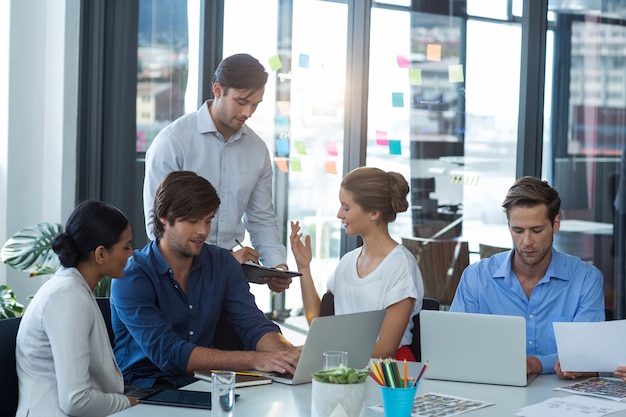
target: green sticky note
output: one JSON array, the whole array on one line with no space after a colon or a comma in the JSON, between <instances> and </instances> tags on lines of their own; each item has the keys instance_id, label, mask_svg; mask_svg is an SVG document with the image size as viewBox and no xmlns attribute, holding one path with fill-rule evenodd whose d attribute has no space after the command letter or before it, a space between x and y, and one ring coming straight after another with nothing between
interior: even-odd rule
<instances>
[{"instance_id":1,"label":"green sticky note","mask_svg":"<svg viewBox=\"0 0 626 417\"><path fill-rule=\"evenodd\" d=\"M399 140L389 140L389 151L391 155L401 155L401 141Z\"/></svg>"},{"instance_id":2,"label":"green sticky note","mask_svg":"<svg viewBox=\"0 0 626 417\"><path fill-rule=\"evenodd\" d=\"M449 75L449 82L452 83L460 83L464 82L463 65L461 64L457 64L459 65L450 65L448 69Z\"/></svg>"},{"instance_id":3,"label":"green sticky note","mask_svg":"<svg viewBox=\"0 0 626 417\"><path fill-rule=\"evenodd\" d=\"M422 85L422 73L421 69L409 69L409 80L411 85L415 85L418 86Z\"/></svg>"},{"instance_id":4,"label":"green sticky note","mask_svg":"<svg viewBox=\"0 0 626 417\"><path fill-rule=\"evenodd\" d=\"M282 68L282 63L280 58L279 55L274 55L268 59L269 64L272 71L275 71L281 68Z\"/></svg>"},{"instance_id":5,"label":"green sticky note","mask_svg":"<svg viewBox=\"0 0 626 417\"><path fill-rule=\"evenodd\" d=\"M393 92L392 95L392 107L404 107L404 102L403 93L399 92Z\"/></svg>"},{"instance_id":6,"label":"green sticky note","mask_svg":"<svg viewBox=\"0 0 626 417\"><path fill-rule=\"evenodd\" d=\"M296 149L299 154L306 155L306 145L305 141L295 141L294 144Z\"/></svg>"},{"instance_id":7,"label":"green sticky note","mask_svg":"<svg viewBox=\"0 0 626 417\"><path fill-rule=\"evenodd\" d=\"M291 159L290 160L290 165L291 171L296 172L302 172L302 169L301 162L300 158L293 158Z\"/></svg>"}]
</instances>

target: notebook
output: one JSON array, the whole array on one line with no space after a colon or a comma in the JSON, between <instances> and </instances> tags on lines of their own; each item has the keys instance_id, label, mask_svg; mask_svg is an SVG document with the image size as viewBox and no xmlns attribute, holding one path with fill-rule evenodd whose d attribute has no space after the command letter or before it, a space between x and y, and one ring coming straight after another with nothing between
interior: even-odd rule
<instances>
[{"instance_id":1,"label":"notebook","mask_svg":"<svg viewBox=\"0 0 626 417\"><path fill-rule=\"evenodd\" d=\"M295 371L293 375L270 373L263 373L277 382L294 385L312 382L311 373L320 370L322 366L322 356L324 351L348 351L348 366L354 368L365 368L368 364L385 315L385 309L365 312L319 317L312 321Z\"/></svg>"},{"instance_id":2,"label":"notebook","mask_svg":"<svg viewBox=\"0 0 626 417\"><path fill-rule=\"evenodd\" d=\"M422 361L429 361L429 368L423 378L502 385L525 386L537 375L526 376L526 326L524 317L497 315L422 310L420 314L420 340Z\"/></svg>"},{"instance_id":3,"label":"notebook","mask_svg":"<svg viewBox=\"0 0 626 417\"><path fill-rule=\"evenodd\" d=\"M262 375L256 371L254 372L236 372L235 378L236 378L235 384L235 388L242 388L244 387L270 384L274 381L272 379ZM212 370L198 370L194 372L194 377L203 380L210 382L212 381Z\"/></svg>"}]
</instances>

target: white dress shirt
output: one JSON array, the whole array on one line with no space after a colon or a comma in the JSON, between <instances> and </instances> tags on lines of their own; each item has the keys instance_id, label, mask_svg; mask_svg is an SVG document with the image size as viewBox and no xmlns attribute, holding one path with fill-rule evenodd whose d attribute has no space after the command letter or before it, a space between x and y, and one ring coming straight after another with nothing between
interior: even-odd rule
<instances>
[{"instance_id":1,"label":"white dress shirt","mask_svg":"<svg viewBox=\"0 0 626 417\"><path fill-rule=\"evenodd\" d=\"M40 417L75 416L106 416L129 407L131 402L123 395L124 383L122 375L115 361L105 323L94 296L85 280L76 268L60 268L55 275L40 288L26 310L19 327L16 344L17 373L19 382L19 402L16 416Z\"/></svg>"},{"instance_id":2,"label":"white dress shirt","mask_svg":"<svg viewBox=\"0 0 626 417\"><path fill-rule=\"evenodd\" d=\"M262 139L245 124L231 137L226 141L218 131L208 109L209 100L196 112L182 116L163 129L155 138L146 153L143 199L147 235L153 240L152 223L154 197L159 184L169 172L184 170L192 171L205 178L215 187L221 201L206 242L230 250L236 246L236 240L243 241L246 229L249 233L252 245L260 254L260 260L264 265L273 266L286 263L286 248L280 241L277 221L272 199L272 179L273 173L268 149Z\"/></svg>"}]
</instances>

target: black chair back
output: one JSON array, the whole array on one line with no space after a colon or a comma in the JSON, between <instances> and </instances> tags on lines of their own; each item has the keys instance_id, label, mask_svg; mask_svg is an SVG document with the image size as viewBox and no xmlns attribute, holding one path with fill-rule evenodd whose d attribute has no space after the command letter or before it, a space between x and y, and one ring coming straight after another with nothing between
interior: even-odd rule
<instances>
[{"instance_id":1,"label":"black chair back","mask_svg":"<svg viewBox=\"0 0 626 417\"><path fill-rule=\"evenodd\" d=\"M334 296L331 292L326 292L323 296L321 300L321 302L319 316L330 316L335 314L334 309Z\"/></svg>"},{"instance_id":2,"label":"black chair back","mask_svg":"<svg viewBox=\"0 0 626 417\"><path fill-rule=\"evenodd\" d=\"M100 309L105 322L110 341L112 347L114 347L114 334L112 326L111 316L110 297L96 297L97 303Z\"/></svg>"},{"instance_id":3,"label":"black chair back","mask_svg":"<svg viewBox=\"0 0 626 417\"><path fill-rule=\"evenodd\" d=\"M2 381L2 387L0 390L0 416L14 416L17 410L18 398L18 380L16 370L16 360L15 356L16 338L19 325L21 321L21 317L16 318L0 319L0 381Z\"/></svg>"},{"instance_id":4,"label":"black chair back","mask_svg":"<svg viewBox=\"0 0 626 417\"><path fill-rule=\"evenodd\" d=\"M413 337L411 346L410 347L417 361L421 363L421 356L420 333L420 328L419 313L413 317L413 326L412 333ZM438 300L431 298L425 297L423 300L422 310L440 310L440 304Z\"/></svg>"}]
</instances>

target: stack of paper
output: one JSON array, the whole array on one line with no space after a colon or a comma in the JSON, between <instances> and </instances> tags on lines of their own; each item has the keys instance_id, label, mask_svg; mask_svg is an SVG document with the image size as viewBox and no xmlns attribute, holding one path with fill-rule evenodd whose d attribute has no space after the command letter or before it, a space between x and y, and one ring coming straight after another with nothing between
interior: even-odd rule
<instances>
[{"instance_id":1,"label":"stack of paper","mask_svg":"<svg viewBox=\"0 0 626 417\"><path fill-rule=\"evenodd\" d=\"M551 398L543 402L524 407L517 412L516 416L525 417L599 417L622 410L626 410L626 404L615 401L576 395L565 397Z\"/></svg>"}]
</instances>

